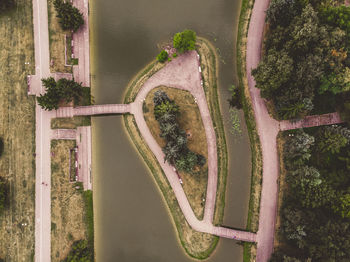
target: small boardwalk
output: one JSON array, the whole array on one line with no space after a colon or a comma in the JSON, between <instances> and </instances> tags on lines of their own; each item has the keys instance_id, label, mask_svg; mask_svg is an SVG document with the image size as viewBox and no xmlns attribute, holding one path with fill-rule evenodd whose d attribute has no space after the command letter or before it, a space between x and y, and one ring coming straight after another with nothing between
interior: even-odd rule
<instances>
[{"instance_id":1,"label":"small boardwalk","mask_svg":"<svg viewBox=\"0 0 350 262\"><path fill-rule=\"evenodd\" d=\"M301 128L318 126L327 125L338 124L343 122L340 117L340 115L336 112L327 114L320 115L308 116L303 119L294 122L285 120L280 122L280 130L282 131Z\"/></svg>"},{"instance_id":2,"label":"small boardwalk","mask_svg":"<svg viewBox=\"0 0 350 262\"><path fill-rule=\"evenodd\" d=\"M226 238L233 239L241 241L250 242L256 242L256 238L257 236L255 233L247 232L239 230L236 230L224 227L214 227L211 233L218 236Z\"/></svg>"},{"instance_id":3,"label":"small boardwalk","mask_svg":"<svg viewBox=\"0 0 350 262\"><path fill-rule=\"evenodd\" d=\"M56 111L56 117L59 118L67 118L77 116L86 116L99 115L116 114L120 114L129 113L131 110L131 105L129 104L106 104L104 105L94 105L90 106L72 107L62 107L57 110Z\"/></svg>"},{"instance_id":4,"label":"small boardwalk","mask_svg":"<svg viewBox=\"0 0 350 262\"><path fill-rule=\"evenodd\" d=\"M75 140L77 136L76 134L76 130L74 129L52 129L51 132L51 139L53 140L57 140L61 139L66 140Z\"/></svg>"}]
</instances>

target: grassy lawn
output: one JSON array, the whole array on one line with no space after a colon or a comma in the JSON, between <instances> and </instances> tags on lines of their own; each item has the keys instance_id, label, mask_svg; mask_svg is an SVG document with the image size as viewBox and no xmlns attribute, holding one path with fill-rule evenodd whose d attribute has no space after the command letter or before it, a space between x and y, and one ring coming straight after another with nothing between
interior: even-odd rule
<instances>
[{"instance_id":1,"label":"grassy lawn","mask_svg":"<svg viewBox=\"0 0 350 262\"><path fill-rule=\"evenodd\" d=\"M91 117L89 116L76 116L72 118L53 118L51 121L51 128L54 129L75 129L79 126L90 126L91 124Z\"/></svg>"},{"instance_id":2,"label":"grassy lawn","mask_svg":"<svg viewBox=\"0 0 350 262\"><path fill-rule=\"evenodd\" d=\"M0 257L8 261L33 261L34 255L34 235L35 179L35 161L34 157L35 147L35 106L34 99L27 96L26 75L34 73L34 47L32 17L32 1L17 0L15 7L6 14L0 14L0 131L0 135L4 141L4 152L0 159L0 175L6 178L10 185L10 205L0 218ZM26 227L21 225L27 223ZM24 63L29 61L29 65Z\"/></svg>"},{"instance_id":3,"label":"grassy lawn","mask_svg":"<svg viewBox=\"0 0 350 262\"><path fill-rule=\"evenodd\" d=\"M136 126L133 115L124 115L124 123L132 142L145 161L151 172L166 201L170 213L178 233L179 239L187 254L192 257L199 259L205 259L213 252L218 242L219 238L209 234L201 233L191 229L184 217L177 202L176 198L162 170L155 157L146 144ZM223 219L227 170L227 153L223 125L221 118L217 89L217 81L216 68L217 66L215 50L203 39L198 38L197 50L201 57L201 62L205 92L216 132L218 147L218 187L214 218L214 224L220 224ZM127 89L124 101L128 103L133 101L138 91L149 77L164 66L156 62L152 62L141 71L130 83Z\"/></svg>"},{"instance_id":4,"label":"grassy lawn","mask_svg":"<svg viewBox=\"0 0 350 262\"><path fill-rule=\"evenodd\" d=\"M83 192L81 183L69 183L69 150L76 146L75 140L53 140L51 143L51 152L52 156L51 161L51 244L51 261L60 261L66 257L70 250L72 243L77 240L93 238L93 226L91 232L91 225L90 221L92 210L91 192Z\"/></svg>"},{"instance_id":5,"label":"grassy lawn","mask_svg":"<svg viewBox=\"0 0 350 262\"><path fill-rule=\"evenodd\" d=\"M63 31L60 26L58 22L58 18L56 16L56 12L53 4L54 0L47 0L48 13L48 17L49 37L50 61L52 61L50 68L51 72L59 72L72 73L72 67L68 66L65 66L65 47L66 43L65 36L66 34L70 40L71 38L71 33L68 31ZM71 50L68 50L67 54L69 55L71 54ZM71 47L71 45L69 44L66 46Z\"/></svg>"},{"instance_id":6,"label":"grassy lawn","mask_svg":"<svg viewBox=\"0 0 350 262\"><path fill-rule=\"evenodd\" d=\"M178 105L180 109L180 116L178 117L179 127L192 135L188 139L188 147L191 151L203 155L207 160L208 158L206 136L198 106L196 104L192 95L187 91L165 87L159 87L154 89L147 95L144 106L144 116L147 124L156 140L161 147L165 147L165 140L159 136L160 132L158 121L154 118L154 105L153 100L154 94L157 90L161 90L167 93L168 97ZM206 193L208 173L207 162L202 168L195 170L193 174L183 172L179 172L183 182L183 188L191 206L197 218L202 219L204 212L204 203L202 199L205 199Z\"/></svg>"},{"instance_id":7,"label":"grassy lawn","mask_svg":"<svg viewBox=\"0 0 350 262\"><path fill-rule=\"evenodd\" d=\"M254 4L254 0L242 0L238 29L237 40L237 70L239 82L239 87L241 91L243 108L250 141L252 157L252 173L250 195L249 206L246 231L257 232L258 230L261 189L262 177L262 155L259 137L257 132L255 120L246 74L246 50L247 36L251 13ZM251 262L255 261L256 251L256 244L244 243L243 258L243 262Z\"/></svg>"}]
</instances>

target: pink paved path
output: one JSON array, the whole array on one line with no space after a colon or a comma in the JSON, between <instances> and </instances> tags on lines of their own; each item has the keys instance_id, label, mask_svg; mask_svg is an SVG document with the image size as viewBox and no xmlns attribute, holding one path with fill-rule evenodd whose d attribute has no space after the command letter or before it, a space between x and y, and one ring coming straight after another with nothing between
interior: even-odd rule
<instances>
[{"instance_id":1,"label":"pink paved path","mask_svg":"<svg viewBox=\"0 0 350 262\"><path fill-rule=\"evenodd\" d=\"M175 194L181 209L187 221L193 229L227 238L235 238L239 240L255 242L255 234L248 232L230 229L222 227L215 227L212 223L215 205L217 184L217 152L215 131L214 131L211 118L203 88L201 85L201 75L199 71L199 60L196 52L192 51L181 56L169 63L162 69L148 79L141 89L131 107L131 113L133 113L138 127L142 136L156 157L164 172ZM172 166L164 162L164 155L159 145L155 140L148 127L143 116L142 104L150 90L162 85L187 90L196 98L202 118L204 124L208 147L208 182L204 218L202 221L198 220L194 214L177 176Z\"/></svg>"},{"instance_id":2,"label":"pink paved path","mask_svg":"<svg viewBox=\"0 0 350 262\"><path fill-rule=\"evenodd\" d=\"M246 66L249 89L252 100L256 123L261 145L263 161L263 177L260 207L259 222L259 229L257 233L257 254L256 261L261 262L267 262L273 250L273 241L276 217L277 197L277 183L279 168L278 162L276 138L279 131L279 126L278 122L270 117L264 102L260 96L260 91L255 86L255 81L251 74L251 69L256 68L260 59L262 38L263 34L263 29L265 22L265 12L269 4L269 0L256 0L253 8L248 31Z\"/></svg>"}]
</instances>

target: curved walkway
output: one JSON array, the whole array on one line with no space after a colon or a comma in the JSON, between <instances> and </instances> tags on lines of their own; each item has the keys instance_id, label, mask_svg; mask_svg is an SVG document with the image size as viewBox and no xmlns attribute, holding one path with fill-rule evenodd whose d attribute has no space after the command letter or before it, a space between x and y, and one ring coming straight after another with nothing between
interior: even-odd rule
<instances>
[{"instance_id":1,"label":"curved walkway","mask_svg":"<svg viewBox=\"0 0 350 262\"><path fill-rule=\"evenodd\" d=\"M266 13L265 12L269 4L269 0L256 0L253 8L248 31L246 58L246 63L247 77L249 89L252 100L257 129L261 144L263 163L263 175L260 207L259 222L259 229L257 233L257 254L256 261L261 262L267 262L273 250L273 243L275 227L277 202L277 182L279 169L279 165L277 153L277 143L276 138L279 131L279 123L269 116L265 103L260 96L260 91L255 86L255 81L251 74L251 70L257 67L260 60L261 48Z\"/></svg>"},{"instance_id":2,"label":"curved walkway","mask_svg":"<svg viewBox=\"0 0 350 262\"><path fill-rule=\"evenodd\" d=\"M216 137L206 99L201 83L201 75L199 71L199 60L197 52L193 51L184 54L171 62L147 80L139 92L134 102L131 106L131 113L134 114L136 122L142 136L156 157L164 172L175 194L181 209L187 221L193 229L198 231L217 235L223 237L252 242L256 241L256 234L222 227L215 227L212 223L215 205L217 184L217 158ZM196 218L177 176L172 166L164 162L164 154L148 128L143 115L142 106L144 99L152 89L162 85L187 90L194 96L197 101L204 125L208 146L208 182L206 200L204 215L204 219L201 221Z\"/></svg>"}]
</instances>

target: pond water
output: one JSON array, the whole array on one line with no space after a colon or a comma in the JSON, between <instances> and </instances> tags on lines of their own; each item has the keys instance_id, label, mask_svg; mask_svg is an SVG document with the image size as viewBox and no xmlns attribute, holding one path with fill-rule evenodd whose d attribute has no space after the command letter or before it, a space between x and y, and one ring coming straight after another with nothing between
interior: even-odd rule
<instances>
[{"instance_id":1,"label":"pond water","mask_svg":"<svg viewBox=\"0 0 350 262\"><path fill-rule=\"evenodd\" d=\"M236 81L236 72L234 58L237 25L240 9L241 0L179 0L175 1L165 0L96 0L90 2L92 65L92 73L93 93L96 104L115 103L122 103L125 88L134 75L138 72L160 52L159 45L170 40L173 34L186 28L195 30L197 34L210 40L215 46L220 54L219 85L223 115L230 157L224 223L229 226L237 228L245 228L248 208L251 168L249 142L245 125L241 122L242 132L240 136L230 134L230 115L227 100L229 96L228 87ZM92 120L93 136L93 161L95 221L95 237L96 257L98 262L131 261L173 262L192 261L184 252L177 239L176 232L162 197L142 160L128 139L122 124L122 116L113 117L97 117ZM207 260L211 262L242 261L242 247L231 240L221 239L215 253Z\"/></svg>"}]
</instances>

